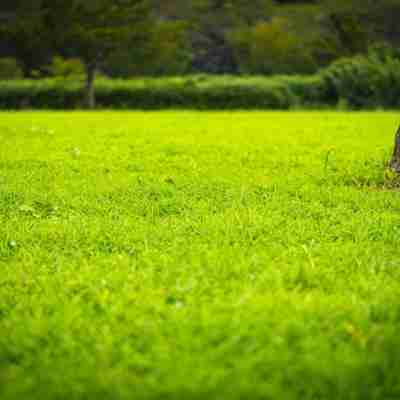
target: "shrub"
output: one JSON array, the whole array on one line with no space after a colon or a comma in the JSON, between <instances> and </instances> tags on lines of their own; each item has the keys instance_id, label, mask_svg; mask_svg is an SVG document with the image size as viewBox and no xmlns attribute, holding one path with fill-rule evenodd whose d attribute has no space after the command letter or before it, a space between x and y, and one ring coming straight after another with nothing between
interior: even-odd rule
<instances>
[{"instance_id":1,"label":"shrub","mask_svg":"<svg viewBox=\"0 0 400 400\"><path fill-rule=\"evenodd\" d=\"M14 58L0 58L0 80L17 79L21 78L23 77L23 73L17 62Z\"/></svg>"},{"instance_id":2,"label":"shrub","mask_svg":"<svg viewBox=\"0 0 400 400\"><path fill-rule=\"evenodd\" d=\"M265 77L255 76L241 77L228 75L222 76L197 75L178 78L146 78L131 80L114 80L102 78L96 81L97 104L101 108L130 109L160 109L177 108L200 109L287 109L295 107L315 108L320 106L357 108L395 108L400 106L400 59L380 50L373 49L368 55L341 60L317 74L308 76L285 76ZM0 82L0 109L17 109L27 107L41 109L72 109L81 107L83 95L83 80L46 79L48 80L20 80Z\"/></svg>"},{"instance_id":3,"label":"shrub","mask_svg":"<svg viewBox=\"0 0 400 400\"><path fill-rule=\"evenodd\" d=\"M400 106L400 60L372 49L369 54L340 60L321 72L321 76L326 86L330 98L336 99L337 102L345 102L352 108L374 108L378 107L395 108Z\"/></svg>"},{"instance_id":4,"label":"shrub","mask_svg":"<svg viewBox=\"0 0 400 400\"><path fill-rule=\"evenodd\" d=\"M183 78L175 78L123 80L97 79L96 84L97 105L102 108L158 109L173 108L214 109L286 109L302 104L315 105L324 90L318 77L309 78L300 76L269 78L259 77L211 76L192 76ZM83 83L78 81L46 79L48 80L30 80L0 83L0 108L7 109L16 109L27 107L42 109L51 108L60 109L65 108L69 109L80 107L82 97Z\"/></svg>"}]
</instances>

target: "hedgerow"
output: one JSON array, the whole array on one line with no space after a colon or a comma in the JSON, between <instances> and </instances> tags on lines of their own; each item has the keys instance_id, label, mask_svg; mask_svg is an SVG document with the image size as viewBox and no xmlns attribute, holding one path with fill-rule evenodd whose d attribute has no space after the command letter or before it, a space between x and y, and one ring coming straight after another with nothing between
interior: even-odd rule
<instances>
[{"instance_id":1,"label":"hedgerow","mask_svg":"<svg viewBox=\"0 0 400 400\"><path fill-rule=\"evenodd\" d=\"M339 60L316 75L308 76L241 77L228 75L222 76L201 75L181 77L157 78L142 78L128 80L99 78L96 83L96 93L98 108L151 110L164 109L288 109L298 107L308 108L333 107L339 104L344 104L353 109L385 107L383 108L396 108L400 106L400 60L393 57L380 57L374 53L369 55ZM0 81L0 109L75 109L82 108L84 84L83 80L60 79L46 79L44 80L20 80Z\"/></svg>"},{"instance_id":2,"label":"hedgerow","mask_svg":"<svg viewBox=\"0 0 400 400\"><path fill-rule=\"evenodd\" d=\"M96 83L96 92L97 104L99 108L132 109L155 109L178 108L207 109L287 109L299 105L315 105L321 103L320 99L325 98L322 80L318 77L304 77L300 76L267 78L263 77L205 76L191 76L180 78L172 78L121 80L99 79ZM84 84L76 81L55 79L40 80L0 81L0 109L22 109L26 108L45 109L73 109L82 107L83 90Z\"/></svg>"}]
</instances>

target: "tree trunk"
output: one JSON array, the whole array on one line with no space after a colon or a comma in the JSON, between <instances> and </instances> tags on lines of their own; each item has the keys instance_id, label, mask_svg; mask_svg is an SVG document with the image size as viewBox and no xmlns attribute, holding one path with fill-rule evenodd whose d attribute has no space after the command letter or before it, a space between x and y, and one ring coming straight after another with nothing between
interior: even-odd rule
<instances>
[{"instance_id":1,"label":"tree trunk","mask_svg":"<svg viewBox=\"0 0 400 400\"><path fill-rule=\"evenodd\" d=\"M89 109L94 109L96 106L95 90L94 85L95 78L96 72L96 64L92 63L88 63L86 66L86 76L85 97L85 106Z\"/></svg>"},{"instance_id":2,"label":"tree trunk","mask_svg":"<svg viewBox=\"0 0 400 400\"><path fill-rule=\"evenodd\" d=\"M400 126L395 137L395 146L394 151L391 162L390 161L390 166L392 170L400 174Z\"/></svg>"}]
</instances>

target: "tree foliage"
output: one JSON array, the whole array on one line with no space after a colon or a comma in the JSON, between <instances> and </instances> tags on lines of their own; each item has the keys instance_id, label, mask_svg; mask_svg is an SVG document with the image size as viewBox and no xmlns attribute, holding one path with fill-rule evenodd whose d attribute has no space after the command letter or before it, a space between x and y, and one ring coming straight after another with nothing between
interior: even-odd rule
<instances>
[{"instance_id":1,"label":"tree foliage","mask_svg":"<svg viewBox=\"0 0 400 400\"><path fill-rule=\"evenodd\" d=\"M325 5L326 13L331 19L336 20L338 25L352 24L354 29L361 31L368 37L369 44L378 41L383 41L388 43L395 47L400 47L400 2L396 0L326 0Z\"/></svg>"},{"instance_id":2,"label":"tree foliage","mask_svg":"<svg viewBox=\"0 0 400 400\"><path fill-rule=\"evenodd\" d=\"M18 0L10 10L13 14L3 31L5 36L11 41L18 52L41 51L55 51L77 57L82 60L86 68L87 81L86 92L86 102L89 107L94 107L95 103L93 85L96 70L104 59L119 46L123 46L134 37L139 41L144 39L149 26L148 22L150 9L146 0L85 0ZM29 57L23 55L24 60Z\"/></svg>"},{"instance_id":3,"label":"tree foliage","mask_svg":"<svg viewBox=\"0 0 400 400\"><path fill-rule=\"evenodd\" d=\"M102 61L116 48L128 43L134 38L139 41L143 41L147 28L150 9L146 0L115 0L111 2L107 0L43 0L44 18L47 26L54 34L55 46L70 50L73 55L79 57L85 65L87 74L86 101L89 108L93 108L95 104L93 83L96 71Z\"/></svg>"},{"instance_id":4,"label":"tree foliage","mask_svg":"<svg viewBox=\"0 0 400 400\"><path fill-rule=\"evenodd\" d=\"M231 36L231 40L235 50L236 59L240 66L241 72L247 73L270 74L282 73L287 74L298 72L306 73L309 72L314 72L315 68L310 50L303 47L297 36L290 29L288 20L278 17L274 17L270 22L260 22L252 27L239 29L233 32Z\"/></svg>"},{"instance_id":5,"label":"tree foliage","mask_svg":"<svg viewBox=\"0 0 400 400\"><path fill-rule=\"evenodd\" d=\"M20 62L26 75L30 76L33 70L40 66L41 63L46 63L50 60L52 36L49 33L45 23L41 0L16 0L12 2L6 0L0 6L0 17L1 21L0 30L0 43L2 43L2 51L3 55L16 57Z\"/></svg>"},{"instance_id":6,"label":"tree foliage","mask_svg":"<svg viewBox=\"0 0 400 400\"><path fill-rule=\"evenodd\" d=\"M57 56L80 59L86 67L89 87L97 68L110 76L161 75L205 72L218 73L241 73L258 74L311 72L326 66L339 58L363 54L375 43L384 42L393 48L400 48L400 0L264 0L117 0L2 0L0 4L0 57L14 57L23 68L25 76L35 76L35 71L40 70L40 76L47 73L46 66Z\"/></svg>"}]
</instances>

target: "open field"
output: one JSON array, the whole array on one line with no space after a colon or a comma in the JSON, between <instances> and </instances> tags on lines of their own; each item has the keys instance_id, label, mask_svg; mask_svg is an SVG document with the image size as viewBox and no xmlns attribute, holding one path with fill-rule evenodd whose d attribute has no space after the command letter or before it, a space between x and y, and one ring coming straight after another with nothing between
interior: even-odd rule
<instances>
[{"instance_id":1,"label":"open field","mask_svg":"<svg viewBox=\"0 0 400 400\"><path fill-rule=\"evenodd\" d=\"M400 192L391 187L383 165L390 155L398 113L305 113L229 112L225 113L168 112L0 113L0 400L91 399L355 399L400 399Z\"/></svg>"}]
</instances>

